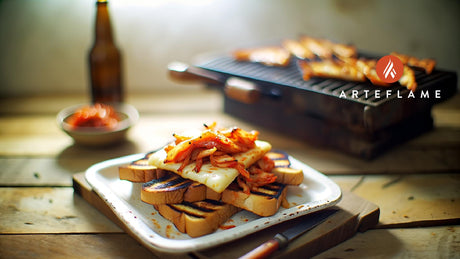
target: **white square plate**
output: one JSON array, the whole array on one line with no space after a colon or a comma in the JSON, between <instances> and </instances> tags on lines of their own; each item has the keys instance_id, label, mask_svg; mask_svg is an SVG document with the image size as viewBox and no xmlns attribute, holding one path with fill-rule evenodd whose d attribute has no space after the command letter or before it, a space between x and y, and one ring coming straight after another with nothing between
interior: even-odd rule
<instances>
[{"instance_id":1,"label":"white square plate","mask_svg":"<svg viewBox=\"0 0 460 259\"><path fill-rule=\"evenodd\" d=\"M85 174L87 180L94 190L108 205L116 215L137 238L145 246L150 249L173 253L181 253L204 249L237 239L279 223L304 215L330 207L338 203L341 198L341 191L337 184L324 175L290 156L291 167L302 169L304 173L304 182L298 186L288 186L287 197L290 208L281 207L275 215L267 217L261 217L247 211L240 211L223 224L223 228L219 229L215 232L201 237L192 238L186 234L180 233L171 222L163 218L152 206L141 201L140 194L142 183L134 183L119 179L118 167L143 158L146 154L136 154L102 162L91 166Z\"/></svg>"}]
</instances>

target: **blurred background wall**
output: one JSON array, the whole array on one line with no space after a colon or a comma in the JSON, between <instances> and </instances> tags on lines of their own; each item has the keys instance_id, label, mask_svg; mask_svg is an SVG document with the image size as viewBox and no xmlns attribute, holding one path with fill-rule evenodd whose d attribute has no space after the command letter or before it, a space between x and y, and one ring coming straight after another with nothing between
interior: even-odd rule
<instances>
[{"instance_id":1,"label":"blurred background wall","mask_svg":"<svg viewBox=\"0 0 460 259\"><path fill-rule=\"evenodd\" d=\"M128 94L151 91L196 90L200 88L175 84L168 79L166 72L167 64L172 61L193 62L198 55L205 53L225 53L239 47L276 43L285 38L295 38L301 34L327 38L335 41L355 44L359 49L384 54L397 51L420 57L431 57L438 60L438 67L456 71L460 74L460 26L460 0L407 0L403 1L363 0L342 1L338 0L316 1L308 0L111 0L109 5L116 40L124 55L124 81ZM95 9L94 0L0 0L0 97L57 93L86 93L88 89L87 52L93 40Z\"/></svg>"}]
</instances>

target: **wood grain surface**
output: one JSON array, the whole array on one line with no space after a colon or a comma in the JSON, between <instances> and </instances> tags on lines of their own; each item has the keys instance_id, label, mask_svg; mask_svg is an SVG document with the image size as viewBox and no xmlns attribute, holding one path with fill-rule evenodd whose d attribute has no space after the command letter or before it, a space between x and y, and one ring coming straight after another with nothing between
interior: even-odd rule
<instances>
[{"instance_id":1,"label":"wood grain surface","mask_svg":"<svg viewBox=\"0 0 460 259\"><path fill-rule=\"evenodd\" d=\"M68 106L87 101L85 96L37 96L10 98L0 98L0 258L140 258L166 258L164 254L153 253L142 246L110 218L108 211L102 213L98 210L105 203L93 204L75 186L73 180L93 164L109 159L137 153L144 153L158 148L165 144L173 132L215 121L224 126L238 125L243 128L260 130L260 139L270 140L274 148L283 149L296 158L328 176L339 185L346 194L358 197L366 202L361 203L343 204L343 214L337 216L341 219L344 233L356 233L343 241L344 235L332 235L327 238L339 244L321 253L325 249L320 240L315 239L318 233L312 231L295 241L286 249L276 254L274 258L286 258L304 254L304 247L318 246L317 258L456 258L460 252L458 236L460 211L460 95L434 107L432 113L436 127L426 134L398 146L373 160L365 161L329 149L321 148L269 130L261 128L222 113L222 98L219 92L204 90L199 96L194 93L163 93L131 95L126 100L140 111L141 117L137 124L129 131L128 140L120 145L108 148L90 149L74 145L71 139L57 127L55 118L59 110ZM252 242L236 241L228 245L184 255L181 258L234 258L264 242L284 226L279 226L251 236ZM373 215L372 208L365 205L372 204L380 208L379 223L364 232L355 229L358 225L365 226L374 225L364 220L376 221L371 217L348 217L359 211ZM329 232L324 227L315 231Z\"/></svg>"}]
</instances>

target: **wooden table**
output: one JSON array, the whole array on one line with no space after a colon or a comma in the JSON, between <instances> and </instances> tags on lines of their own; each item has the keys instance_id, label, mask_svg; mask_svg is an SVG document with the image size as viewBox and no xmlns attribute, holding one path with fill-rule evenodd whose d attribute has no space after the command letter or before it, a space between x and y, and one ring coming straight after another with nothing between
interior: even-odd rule
<instances>
[{"instance_id":1,"label":"wooden table","mask_svg":"<svg viewBox=\"0 0 460 259\"><path fill-rule=\"evenodd\" d=\"M399 146L372 161L365 161L330 150L322 149L247 123L222 113L223 102L219 93L205 90L198 93L129 95L127 102L137 107L141 115L140 121L129 133L129 141L111 149L88 149L73 145L72 140L57 128L55 117L59 109L88 100L83 96L47 96L0 99L0 258L19 258L28 257L51 258L55 257L108 258L155 258L159 255L149 251L75 192L72 186L72 177L98 162L130 154L150 151L163 145L173 129L178 131L192 126L199 127L204 123L216 121L221 125L236 125L250 129L257 128L261 133L260 138L270 140L274 147L282 149L317 170L329 176L346 192L350 192L380 207L380 222L367 232L360 232L344 242L317 255L316 258L357 258L380 257L449 258L460 257L460 174L460 95L456 96L447 102L436 106L433 112L436 127L432 131ZM185 256L220 258L218 251ZM230 258L241 255L241 251L228 252L226 257ZM289 257L289 252L279 253L278 257Z\"/></svg>"}]
</instances>

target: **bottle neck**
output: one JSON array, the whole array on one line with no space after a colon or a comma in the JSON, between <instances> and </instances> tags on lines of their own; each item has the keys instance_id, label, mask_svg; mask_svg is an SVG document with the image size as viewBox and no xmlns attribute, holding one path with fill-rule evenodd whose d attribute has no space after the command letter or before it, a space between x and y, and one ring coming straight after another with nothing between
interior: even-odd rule
<instances>
[{"instance_id":1,"label":"bottle neck","mask_svg":"<svg viewBox=\"0 0 460 259\"><path fill-rule=\"evenodd\" d=\"M96 3L97 11L96 15L95 30L95 42L112 42L113 44L113 38L111 25L109 13L108 8L108 2L99 0Z\"/></svg>"}]
</instances>

